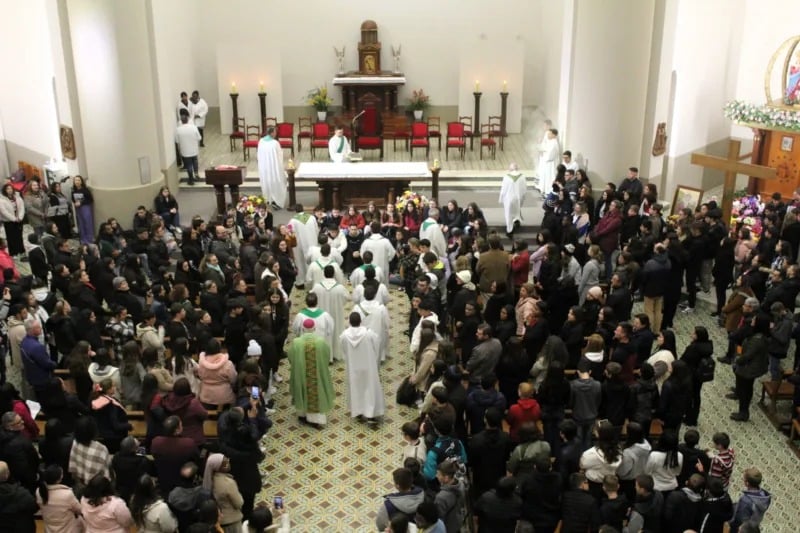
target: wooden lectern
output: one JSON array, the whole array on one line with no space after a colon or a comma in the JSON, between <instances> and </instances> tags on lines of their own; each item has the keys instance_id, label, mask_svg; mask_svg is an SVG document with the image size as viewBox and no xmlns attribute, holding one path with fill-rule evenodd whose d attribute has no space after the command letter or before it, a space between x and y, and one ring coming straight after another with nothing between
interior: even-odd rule
<instances>
[{"instance_id":1,"label":"wooden lectern","mask_svg":"<svg viewBox=\"0 0 800 533\"><path fill-rule=\"evenodd\" d=\"M219 222L222 222L226 212L225 189L226 184L230 187L231 199L233 205L238 204L239 198L239 186L243 183L247 170L244 165L239 167L225 167L209 168L205 170L205 179L206 183L214 186L217 205L217 218Z\"/></svg>"}]
</instances>

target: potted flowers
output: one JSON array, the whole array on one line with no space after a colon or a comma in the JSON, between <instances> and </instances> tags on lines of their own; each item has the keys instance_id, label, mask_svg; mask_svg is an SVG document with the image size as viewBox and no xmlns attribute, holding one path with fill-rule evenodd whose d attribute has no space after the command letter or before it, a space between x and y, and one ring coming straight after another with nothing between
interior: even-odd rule
<instances>
[{"instance_id":1,"label":"potted flowers","mask_svg":"<svg viewBox=\"0 0 800 533\"><path fill-rule=\"evenodd\" d=\"M326 85L312 89L307 96L307 102L316 109L319 122L320 121L325 121L327 114L328 106L333 103L333 99L329 95Z\"/></svg>"},{"instance_id":2,"label":"potted flowers","mask_svg":"<svg viewBox=\"0 0 800 533\"><path fill-rule=\"evenodd\" d=\"M423 115L424 110L430 106L430 97L424 93L422 89L412 91L412 96L408 99L409 104L408 108L413 111L415 120L421 120Z\"/></svg>"}]
</instances>

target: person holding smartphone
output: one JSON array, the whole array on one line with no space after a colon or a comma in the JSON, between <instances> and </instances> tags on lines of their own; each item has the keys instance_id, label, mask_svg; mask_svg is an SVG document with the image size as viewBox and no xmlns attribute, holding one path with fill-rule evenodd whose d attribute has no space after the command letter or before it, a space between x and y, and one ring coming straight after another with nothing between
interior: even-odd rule
<instances>
[{"instance_id":1,"label":"person holding smartphone","mask_svg":"<svg viewBox=\"0 0 800 533\"><path fill-rule=\"evenodd\" d=\"M290 519L289 514L284 506L283 498L279 496L275 496L273 503L273 509L271 510L266 502L260 502L253 512L249 520L242 523L242 533L262 533L268 531L272 533L290 533Z\"/></svg>"}]
</instances>

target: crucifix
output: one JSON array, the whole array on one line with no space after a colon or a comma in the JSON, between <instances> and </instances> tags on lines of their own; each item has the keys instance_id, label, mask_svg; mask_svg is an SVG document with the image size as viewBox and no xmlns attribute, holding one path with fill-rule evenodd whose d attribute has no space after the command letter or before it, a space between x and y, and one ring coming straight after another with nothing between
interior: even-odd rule
<instances>
[{"instance_id":1,"label":"crucifix","mask_svg":"<svg viewBox=\"0 0 800 533\"><path fill-rule=\"evenodd\" d=\"M722 209L723 213L723 221L726 225L730 222L736 176L741 174L764 179L773 179L777 177L776 169L765 166L740 162L740 156L741 140L730 139L727 158L698 153L691 153L691 164L723 171L725 172L725 179L723 189Z\"/></svg>"}]
</instances>

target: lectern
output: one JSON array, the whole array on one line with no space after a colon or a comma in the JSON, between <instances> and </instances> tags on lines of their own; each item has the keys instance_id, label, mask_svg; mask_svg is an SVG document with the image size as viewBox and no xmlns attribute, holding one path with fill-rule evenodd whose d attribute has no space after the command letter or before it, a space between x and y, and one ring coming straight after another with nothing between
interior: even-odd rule
<instances>
[{"instance_id":1,"label":"lectern","mask_svg":"<svg viewBox=\"0 0 800 533\"><path fill-rule=\"evenodd\" d=\"M247 167L243 166L219 166L212 168L205 169L205 182L214 186L217 205L217 220L222 223L226 211L225 192L225 186L228 185L230 189L231 199L233 205L238 204L239 198L239 187L243 182L246 175Z\"/></svg>"}]
</instances>

